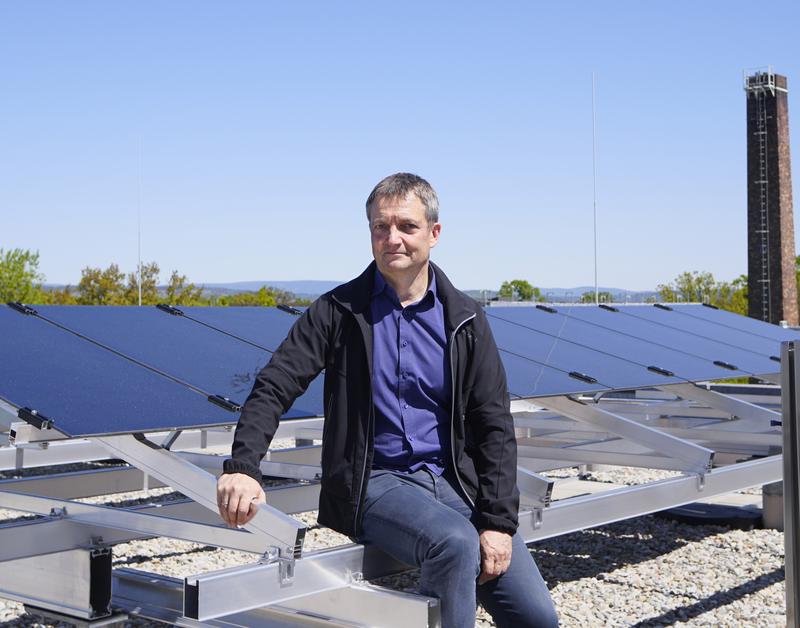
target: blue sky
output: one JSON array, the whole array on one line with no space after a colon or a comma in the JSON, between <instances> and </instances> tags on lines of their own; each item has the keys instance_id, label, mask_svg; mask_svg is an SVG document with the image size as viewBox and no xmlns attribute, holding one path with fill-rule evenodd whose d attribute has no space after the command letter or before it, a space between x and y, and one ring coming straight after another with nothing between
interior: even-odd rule
<instances>
[{"instance_id":1,"label":"blue sky","mask_svg":"<svg viewBox=\"0 0 800 628\"><path fill-rule=\"evenodd\" d=\"M82 267L118 263L126 272L135 269L137 209L141 210L143 260L159 262L164 280L173 268L197 282L350 278L371 259L363 202L377 180L400 169L420 173L437 188L442 206L443 237L433 255L462 289L497 288L503 279L524 278L541 287L568 287L593 283L591 73L597 80L599 283L622 288L648 290L686 270L705 270L727 281L746 271L745 97L741 87L742 69L769 65L789 78L790 128L797 162L800 89L800 2L451 2L31 2L0 3L0 247L36 249L48 283L77 283Z\"/></svg>"}]
</instances>

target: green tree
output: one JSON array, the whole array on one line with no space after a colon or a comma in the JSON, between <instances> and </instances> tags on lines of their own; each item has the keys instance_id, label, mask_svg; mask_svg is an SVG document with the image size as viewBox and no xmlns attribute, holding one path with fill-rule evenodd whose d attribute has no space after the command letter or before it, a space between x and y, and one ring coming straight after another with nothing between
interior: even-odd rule
<instances>
[{"instance_id":1,"label":"green tree","mask_svg":"<svg viewBox=\"0 0 800 628\"><path fill-rule=\"evenodd\" d=\"M43 294L41 283L45 277L38 271L39 253L17 248L6 251L0 247L0 302L18 301L26 303L42 302Z\"/></svg>"},{"instance_id":2,"label":"green tree","mask_svg":"<svg viewBox=\"0 0 800 628\"><path fill-rule=\"evenodd\" d=\"M234 306L275 306L277 302L274 291L266 286L262 286L258 291L251 291L238 293L225 297L225 305Z\"/></svg>"},{"instance_id":3,"label":"green tree","mask_svg":"<svg viewBox=\"0 0 800 628\"><path fill-rule=\"evenodd\" d=\"M82 305L127 305L126 290L124 282L125 277L117 265L112 263L107 269L103 270L96 268L87 267L83 269L81 279L77 287L78 293L78 303Z\"/></svg>"},{"instance_id":4,"label":"green tree","mask_svg":"<svg viewBox=\"0 0 800 628\"><path fill-rule=\"evenodd\" d=\"M613 296L610 292L606 291L600 291L597 295L599 299L599 303L609 303L613 301ZM582 303L595 303L595 291L587 291L582 294L580 301Z\"/></svg>"},{"instance_id":5,"label":"green tree","mask_svg":"<svg viewBox=\"0 0 800 628\"><path fill-rule=\"evenodd\" d=\"M66 287L49 290L43 292L43 299L42 303L56 305L78 305L78 300L71 285L64 286Z\"/></svg>"},{"instance_id":6,"label":"green tree","mask_svg":"<svg viewBox=\"0 0 800 628\"><path fill-rule=\"evenodd\" d=\"M171 305L203 305L209 302L203 298L203 287L197 287L192 283L187 283L189 279L184 275L180 275L177 270L173 270L169 282L166 287L165 294L167 303Z\"/></svg>"},{"instance_id":7,"label":"green tree","mask_svg":"<svg viewBox=\"0 0 800 628\"><path fill-rule=\"evenodd\" d=\"M668 302L675 302L682 301L707 303L726 310L745 315L748 309L747 276L742 275L731 282L716 281L711 273L693 271L681 273L672 283L659 285L658 290L661 301Z\"/></svg>"},{"instance_id":8,"label":"green tree","mask_svg":"<svg viewBox=\"0 0 800 628\"><path fill-rule=\"evenodd\" d=\"M541 294L540 289L531 285L527 280L516 279L509 281L504 281L498 291L498 295L501 299L527 301L543 301L544 299Z\"/></svg>"},{"instance_id":9,"label":"green tree","mask_svg":"<svg viewBox=\"0 0 800 628\"><path fill-rule=\"evenodd\" d=\"M707 272L692 271L681 273L672 283L665 285L658 285L658 291L663 301L668 301L705 302L710 302L711 296L715 289L716 283L712 274Z\"/></svg>"},{"instance_id":10,"label":"green tree","mask_svg":"<svg viewBox=\"0 0 800 628\"><path fill-rule=\"evenodd\" d=\"M158 293L158 274L160 270L156 262L151 262L148 264L142 264L142 305L155 305L161 302ZM139 274L135 272L128 273L128 284L125 288L125 293L124 297L126 305L139 305Z\"/></svg>"}]
</instances>

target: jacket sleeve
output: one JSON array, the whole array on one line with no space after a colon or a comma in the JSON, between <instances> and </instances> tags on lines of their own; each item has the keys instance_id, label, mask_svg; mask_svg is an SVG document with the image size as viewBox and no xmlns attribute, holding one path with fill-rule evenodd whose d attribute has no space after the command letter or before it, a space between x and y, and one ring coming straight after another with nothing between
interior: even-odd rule
<instances>
[{"instance_id":1,"label":"jacket sleeve","mask_svg":"<svg viewBox=\"0 0 800 628\"><path fill-rule=\"evenodd\" d=\"M474 459L479 484L476 506L479 516L478 529L493 529L513 534L518 526L519 493L516 480L517 466L517 447L504 367L484 313L479 309L474 326L475 336L475 351L473 358L477 366L473 389L467 401L466 414L473 437Z\"/></svg>"},{"instance_id":2,"label":"jacket sleeve","mask_svg":"<svg viewBox=\"0 0 800 628\"><path fill-rule=\"evenodd\" d=\"M302 314L292 327L287 337L275 352L269 362L258 374L251 392L243 406L235 432L232 448L232 458L224 462L224 473L245 473L260 482L262 477L260 470L260 462L267 450L276 431L280 417L286 412L324 367L328 348L331 313L331 304L327 295L323 295Z\"/></svg>"}]
</instances>

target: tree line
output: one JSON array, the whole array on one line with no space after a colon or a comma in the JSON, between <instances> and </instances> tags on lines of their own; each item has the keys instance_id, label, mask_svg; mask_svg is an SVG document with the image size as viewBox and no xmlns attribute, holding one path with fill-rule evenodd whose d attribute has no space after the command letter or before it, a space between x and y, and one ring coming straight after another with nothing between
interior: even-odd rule
<instances>
[{"instance_id":1,"label":"tree line","mask_svg":"<svg viewBox=\"0 0 800 628\"><path fill-rule=\"evenodd\" d=\"M715 279L712 273L699 271L688 271L680 274L672 281L657 286L658 297L649 299L650 302L688 302L707 303L721 309L744 315L748 315L748 277L744 274L729 282ZM499 299L539 302L545 301L540 289L535 287L527 280L517 279L503 282L498 292ZM798 300L800 306L800 256L796 256L795 278L798 289ZM595 303L595 294L592 290L581 295L580 303ZM613 295L609 292L603 291L598 294L600 303L609 303L613 301Z\"/></svg>"},{"instance_id":2,"label":"tree line","mask_svg":"<svg viewBox=\"0 0 800 628\"><path fill-rule=\"evenodd\" d=\"M117 264L110 264L106 269L89 267L83 268L78 285L49 289L43 286L44 276L39 270L39 254L28 250L18 249L5 250L0 247L0 302L18 301L29 304L86 305L138 305L140 288L142 305L154 305L160 303L189 306L244 306L307 305L311 302L289 292L265 286L256 291L245 291L228 295L211 294L201 286L191 283L185 275L173 270L166 284L159 284L160 268L156 262L142 264L141 273L122 271ZM681 273L671 282L657 286L658 300L662 302L696 302L707 303L738 314L747 315L748 308L747 275L742 275L730 282L716 280L710 272L691 271ZM532 285L528 280L515 279L503 282L498 291L498 297L505 300L541 302L546 300L539 288ZM579 298L582 303L595 303L595 292L586 292ZM796 259L796 281L800 295L800 255ZM599 294L600 302L611 302L614 296L604 291Z\"/></svg>"},{"instance_id":3,"label":"tree line","mask_svg":"<svg viewBox=\"0 0 800 628\"><path fill-rule=\"evenodd\" d=\"M264 286L256 291L245 291L228 295L218 295L207 292L203 287L190 282L185 275L173 270L166 284L159 284L160 268L156 262L142 264L140 273L134 272L125 273L114 262L106 268L85 267L81 272L81 277L77 285L51 289L44 288L45 277L39 270L39 253L18 249L4 250L0 247L0 302L20 301L27 304L80 305L138 305L141 285L141 305L155 305L161 303L188 306L243 306L308 305L311 301L298 297L290 292Z\"/></svg>"}]
</instances>

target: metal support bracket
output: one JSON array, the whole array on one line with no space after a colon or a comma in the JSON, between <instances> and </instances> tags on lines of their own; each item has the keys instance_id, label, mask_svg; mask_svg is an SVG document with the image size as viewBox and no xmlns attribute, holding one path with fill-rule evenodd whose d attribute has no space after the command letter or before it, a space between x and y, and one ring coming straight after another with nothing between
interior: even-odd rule
<instances>
[{"instance_id":1,"label":"metal support bracket","mask_svg":"<svg viewBox=\"0 0 800 628\"><path fill-rule=\"evenodd\" d=\"M278 567L279 583L283 586L289 585L294 581L295 565L295 560L292 547L281 548L274 546L269 548L259 563L267 565L277 563Z\"/></svg>"},{"instance_id":2,"label":"metal support bracket","mask_svg":"<svg viewBox=\"0 0 800 628\"><path fill-rule=\"evenodd\" d=\"M517 472L517 483L521 496L522 503L541 510L550 505L554 481L518 465Z\"/></svg>"}]
</instances>

